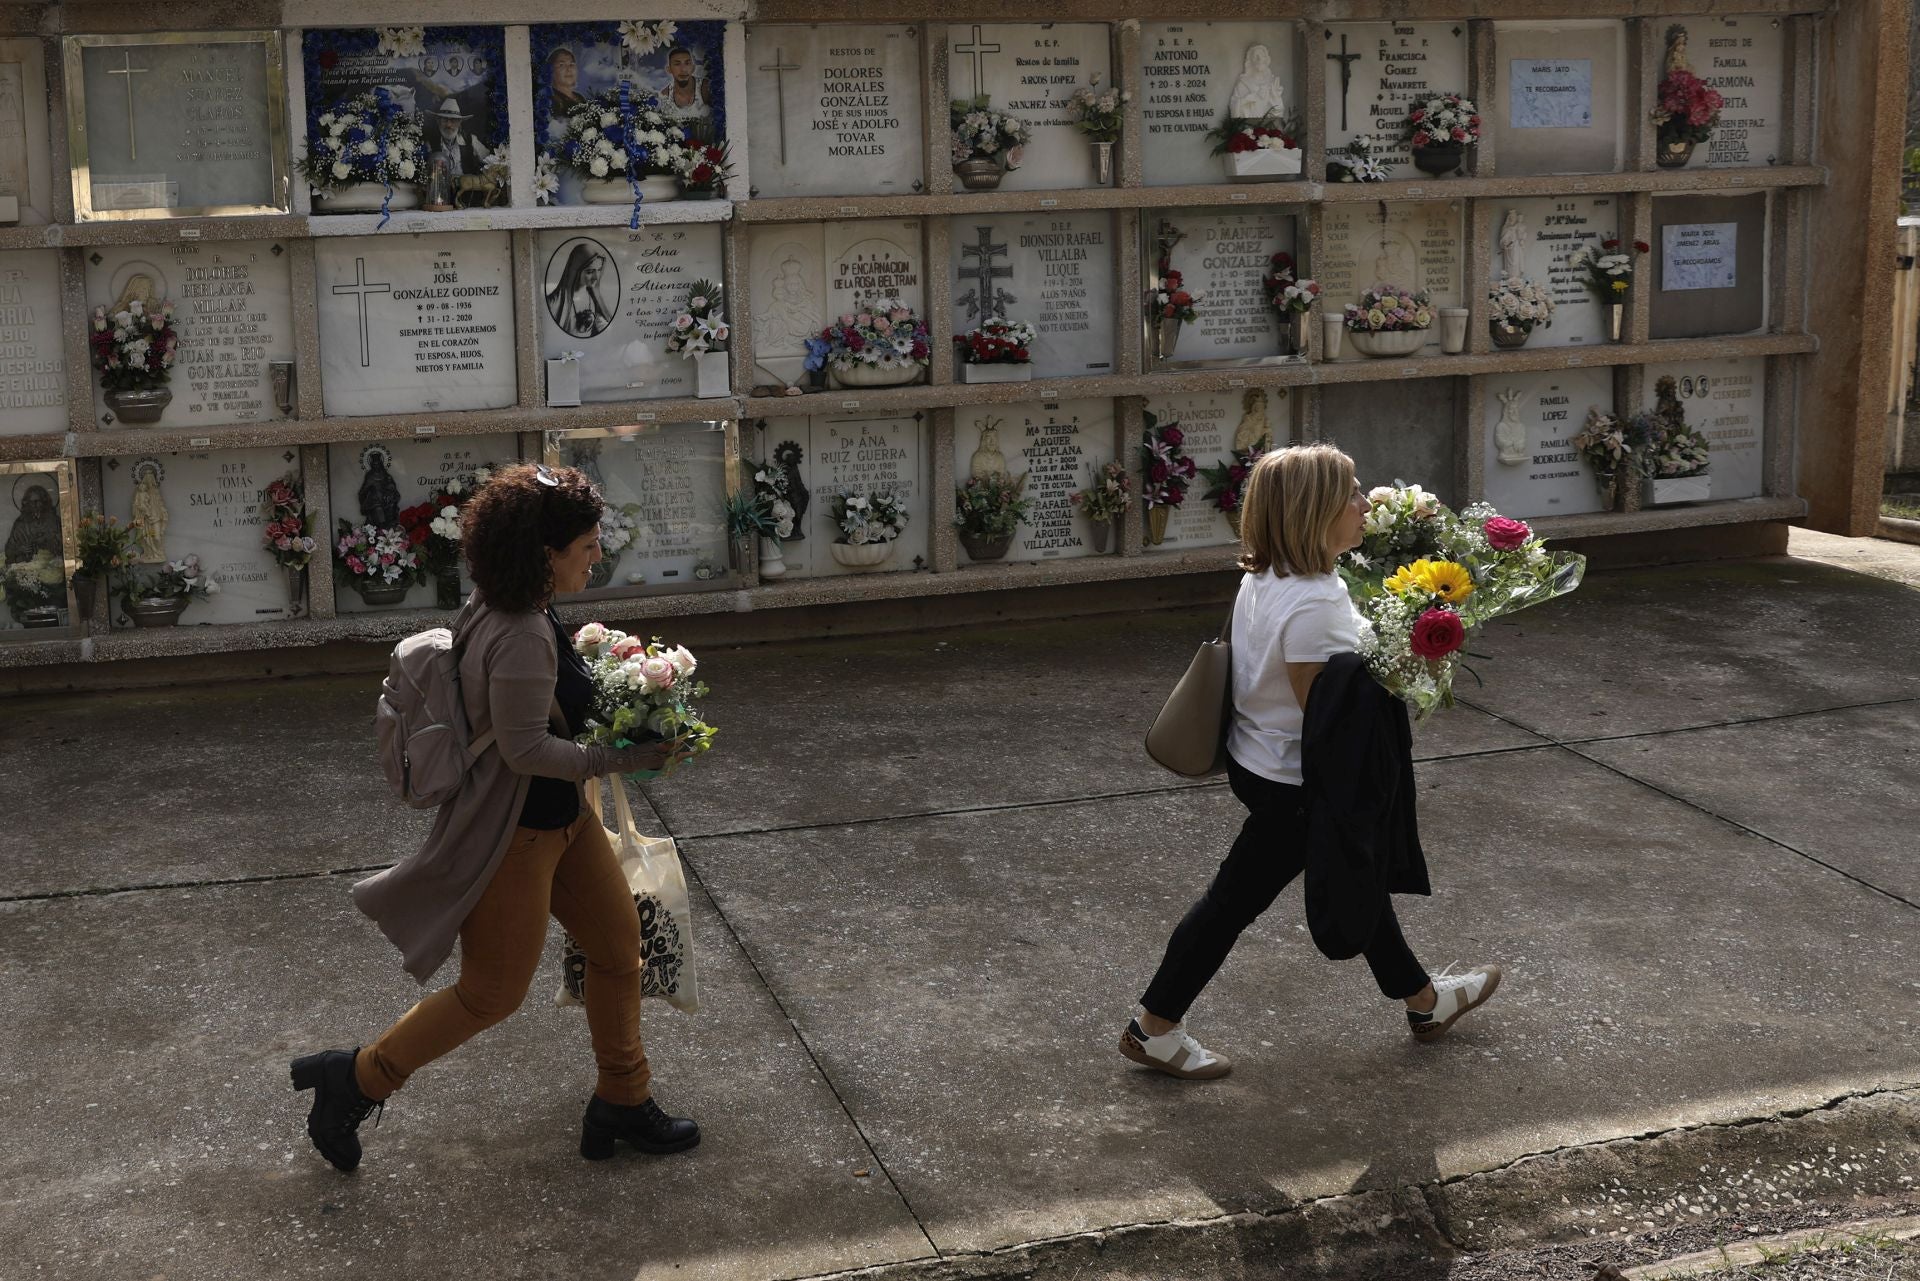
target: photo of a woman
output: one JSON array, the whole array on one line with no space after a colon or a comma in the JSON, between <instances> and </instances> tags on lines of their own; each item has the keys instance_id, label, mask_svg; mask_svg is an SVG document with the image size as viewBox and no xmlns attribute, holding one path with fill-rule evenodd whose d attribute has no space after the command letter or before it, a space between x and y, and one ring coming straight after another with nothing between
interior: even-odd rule
<instances>
[{"instance_id":1,"label":"photo of a woman","mask_svg":"<svg viewBox=\"0 0 1920 1281\"><path fill-rule=\"evenodd\" d=\"M584 102L586 97L578 91L579 77L578 59L573 50L564 46L555 49L547 59L547 78L551 93L550 117L563 121L570 110Z\"/></svg>"},{"instance_id":2,"label":"photo of a woman","mask_svg":"<svg viewBox=\"0 0 1920 1281\"><path fill-rule=\"evenodd\" d=\"M617 313L620 294L617 272L605 247L592 239L580 238L565 242L549 260L545 297L552 320L564 333L577 338L591 338L603 332L611 323Z\"/></svg>"}]
</instances>

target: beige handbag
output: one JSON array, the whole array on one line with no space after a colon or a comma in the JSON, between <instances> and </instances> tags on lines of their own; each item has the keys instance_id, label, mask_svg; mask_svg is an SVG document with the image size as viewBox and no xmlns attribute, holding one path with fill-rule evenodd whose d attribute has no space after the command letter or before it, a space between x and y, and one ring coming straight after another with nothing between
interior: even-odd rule
<instances>
[{"instance_id":1,"label":"beige handbag","mask_svg":"<svg viewBox=\"0 0 1920 1281\"><path fill-rule=\"evenodd\" d=\"M1149 728L1145 740L1146 754L1159 765L1185 778L1208 778L1226 771L1226 736L1232 697L1231 666L1231 631L1233 612L1232 607L1217 639L1203 643Z\"/></svg>"}]
</instances>

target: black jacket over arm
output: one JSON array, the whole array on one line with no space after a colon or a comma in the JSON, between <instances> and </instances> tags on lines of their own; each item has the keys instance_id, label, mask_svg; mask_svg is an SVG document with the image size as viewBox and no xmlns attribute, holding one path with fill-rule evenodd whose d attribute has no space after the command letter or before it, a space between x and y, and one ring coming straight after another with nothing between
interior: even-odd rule
<instances>
[{"instance_id":1,"label":"black jacket over arm","mask_svg":"<svg viewBox=\"0 0 1920 1281\"><path fill-rule=\"evenodd\" d=\"M1379 686L1356 653L1343 653L1331 658L1312 684L1304 720L1302 754L1307 813L1305 905L1313 942L1330 959L1345 959L1361 953L1372 939L1377 920L1391 893L1432 893L1417 827L1410 721L1406 704Z\"/></svg>"}]
</instances>

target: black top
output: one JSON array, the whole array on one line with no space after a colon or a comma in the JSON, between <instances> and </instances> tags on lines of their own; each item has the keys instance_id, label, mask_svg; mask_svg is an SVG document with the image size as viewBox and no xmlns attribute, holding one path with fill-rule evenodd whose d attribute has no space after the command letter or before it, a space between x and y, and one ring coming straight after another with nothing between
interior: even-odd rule
<instances>
[{"instance_id":1,"label":"black top","mask_svg":"<svg viewBox=\"0 0 1920 1281\"><path fill-rule=\"evenodd\" d=\"M566 721L570 736L577 736L584 728L591 706L594 691L588 668L554 611L549 607L546 613L554 632L558 658L555 697ZM531 781L519 820L520 827L546 831L564 828L579 818L581 811L579 785L573 781L534 776Z\"/></svg>"}]
</instances>

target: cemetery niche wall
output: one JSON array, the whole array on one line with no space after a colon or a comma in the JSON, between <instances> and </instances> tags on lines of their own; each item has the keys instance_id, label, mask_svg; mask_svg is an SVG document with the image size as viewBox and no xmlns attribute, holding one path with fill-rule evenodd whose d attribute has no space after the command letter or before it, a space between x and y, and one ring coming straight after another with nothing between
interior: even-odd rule
<instances>
[{"instance_id":1,"label":"cemetery niche wall","mask_svg":"<svg viewBox=\"0 0 1920 1281\"><path fill-rule=\"evenodd\" d=\"M381 637L415 627L468 587L445 546L413 543L408 521L487 465L533 457L590 470L611 499L601 567L574 616L698 612L1222 570L1233 562L1236 462L1262 443L1333 439L1354 454L1368 483L1417 480L1456 504L1484 498L1560 537L1784 520L1802 513L1791 460L1808 356L1809 212L1825 181L1807 107L1825 21L1813 0L1752 13L1652 15L1621 2L1550 22L1501 0L1407 20L1177 20L1155 12L1050 22L892 15L834 22L768 7L769 20L582 19L560 7L534 23L483 1L467 23L180 32L88 31L73 8L51 38L0 36L0 460L66 460L57 503L121 518L166 509L165 565L190 554L221 591L187 594L169 642L116 598L11 624L7 661L54 661L91 630L100 657L242 644L234 637ZM1590 406L1630 414L1675 403L1712 446L1709 492L1654 518L1608 507L1570 442ZM717 155L711 184L643 164L598 175L568 149L600 114L645 108ZM171 358L130 399L96 340L94 312L167 318ZM1450 93L1475 103L1481 133L1443 173L1415 164L1409 114ZM957 489L996 472L1019 486L1024 511L1003 551L956 536ZM955 168L955 106L1013 117L1026 139L979 191ZM1176 509L1145 505L1141 437L1147 423L1178 426L1199 473ZM312 564L290 568L266 548L263 490L297 481L320 535ZM414 565L405 582L367 583L336 550L342 523L408 540ZM1527 282L1554 310L1511 351L1489 324L1502 280ZM792 516L786 534L740 539L727 513L776 473ZM1377 342L1342 323L1343 308L1390 287L1422 320ZM1593 287L1580 253L1644 238L1618 315ZM1720 103L1683 154L1669 154L1663 96L1693 83ZM841 541L848 499L884 500L900 526L883 548ZM848 329L893 343L925 325L925 352L864 369ZM1113 521L1090 520L1080 501L1116 465L1133 486ZM1276 305L1277 281L1314 281L1318 299L1301 315Z\"/></svg>"}]
</instances>

